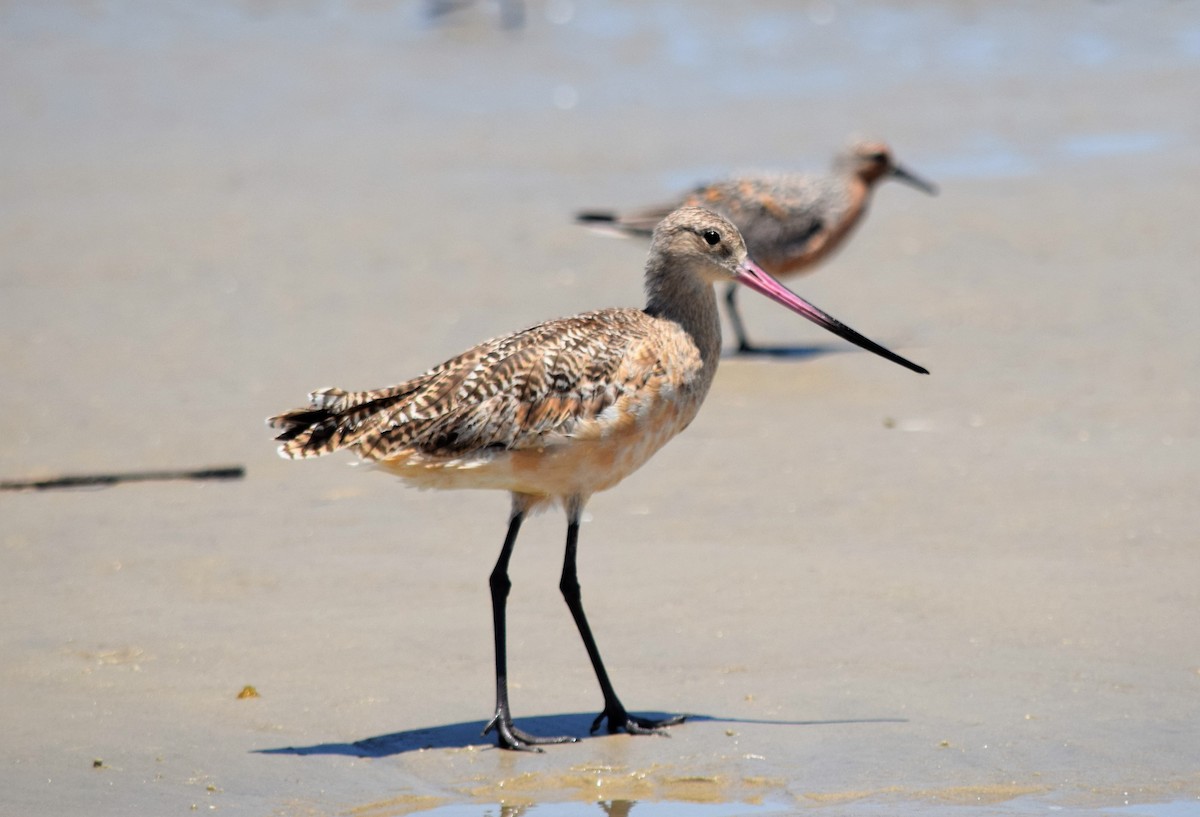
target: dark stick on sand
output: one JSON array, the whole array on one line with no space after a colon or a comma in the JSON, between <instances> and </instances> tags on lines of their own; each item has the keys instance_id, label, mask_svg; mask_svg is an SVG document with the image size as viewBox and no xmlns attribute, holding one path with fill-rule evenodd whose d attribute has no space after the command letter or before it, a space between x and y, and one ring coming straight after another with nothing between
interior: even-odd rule
<instances>
[{"instance_id":1,"label":"dark stick on sand","mask_svg":"<svg viewBox=\"0 0 1200 817\"><path fill-rule=\"evenodd\" d=\"M114 485L118 483L175 480L221 480L240 479L245 476L245 468L239 465L186 470L147 471L104 474L68 475L37 480L17 481L0 481L0 490L8 490L15 491Z\"/></svg>"}]
</instances>

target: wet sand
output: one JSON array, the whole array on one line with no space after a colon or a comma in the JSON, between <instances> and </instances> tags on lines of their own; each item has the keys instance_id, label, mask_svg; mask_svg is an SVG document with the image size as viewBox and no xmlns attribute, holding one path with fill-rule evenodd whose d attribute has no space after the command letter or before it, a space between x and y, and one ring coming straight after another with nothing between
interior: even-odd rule
<instances>
[{"instance_id":1,"label":"wet sand","mask_svg":"<svg viewBox=\"0 0 1200 817\"><path fill-rule=\"evenodd\" d=\"M748 4L737 14L681 3L531 4L524 29L504 30L486 3L430 24L415 4L321 2L294 8L254 3L113 10L109 6L9 4L0 13L0 383L0 479L244 464L242 481L144 483L89 490L0 493L0 814L174 814L193 810L262 815L496 814L505 805L605 800L637 814L748 814L771 807L831 814L1195 814L1200 808L1200 581L1195 493L1200 471L1200 334L1195 217L1200 191L1200 14L1194 4ZM591 621L622 699L635 711L694 714L668 738L594 737L535 756L498 751L478 734L492 707L490 612L486 580L504 535L506 496L417 493L340 458L295 464L278 459L262 421L323 384L366 389L402 380L484 338L586 308L639 303L643 244L602 239L570 224L575 209L646 204L731 168L820 168L852 132L883 136L905 164L943 187L935 200L894 184L881 189L862 232L817 274L788 282L807 298L933 372L922 378L850 347L748 292L741 299L752 337L804 353L768 359L727 358L695 425L619 488L593 498L581 539L581 580ZM526 729L586 735L600 694L556 587L565 525L557 512L528 523L514 557L510 622L513 711Z\"/></svg>"}]
</instances>

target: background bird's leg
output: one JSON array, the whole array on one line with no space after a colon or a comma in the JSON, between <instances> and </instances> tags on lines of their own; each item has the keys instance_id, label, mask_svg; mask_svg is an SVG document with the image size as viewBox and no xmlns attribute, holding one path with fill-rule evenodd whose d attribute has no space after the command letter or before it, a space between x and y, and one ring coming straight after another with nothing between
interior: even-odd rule
<instances>
[{"instance_id":1,"label":"background bird's leg","mask_svg":"<svg viewBox=\"0 0 1200 817\"><path fill-rule=\"evenodd\" d=\"M749 342L737 306L737 293L739 288L737 284L729 284L726 294L727 311L737 342L737 351L742 352L751 352L756 350Z\"/></svg>"},{"instance_id":2,"label":"background bird's leg","mask_svg":"<svg viewBox=\"0 0 1200 817\"><path fill-rule=\"evenodd\" d=\"M501 748L531 751L539 751L537 744L572 742L577 739L569 736L545 737L532 736L514 727L509 704L507 684L506 620L506 600L512 584L508 576L508 564L525 512L525 506L515 497L507 535L499 557L489 578L493 613L496 693L496 707L495 714L483 731L484 736L493 730L497 732L498 743Z\"/></svg>"},{"instance_id":3,"label":"background bird's leg","mask_svg":"<svg viewBox=\"0 0 1200 817\"><path fill-rule=\"evenodd\" d=\"M604 709L594 720L590 731L595 734L603 720L608 719L608 732L613 733L623 730L631 734L645 734L660 733L660 728L683 722L684 715L660 720L648 719L630 715L619 700L606 671L582 606L580 588L577 576L576 561L579 525L584 498L574 497L567 502L568 529L563 569L560 582L560 589L576 624L592 664L604 698Z\"/></svg>"}]
</instances>

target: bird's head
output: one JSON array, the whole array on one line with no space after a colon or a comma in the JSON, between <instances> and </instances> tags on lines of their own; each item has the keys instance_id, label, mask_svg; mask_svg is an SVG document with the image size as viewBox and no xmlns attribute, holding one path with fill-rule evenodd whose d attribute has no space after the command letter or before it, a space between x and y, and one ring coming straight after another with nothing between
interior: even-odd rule
<instances>
[{"instance_id":1,"label":"bird's head","mask_svg":"<svg viewBox=\"0 0 1200 817\"><path fill-rule=\"evenodd\" d=\"M936 186L914 174L896 163L888 145L881 141L860 141L853 144L839 160L839 164L859 178L869 186L886 178L892 178L905 183L930 195L936 195L937 190Z\"/></svg>"},{"instance_id":2,"label":"bird's head","mask_svg":"<svg viewBox=\"0 0 1200 817\"><path fill-rule=\"evenodd\" d=\"M711 211L696 207L683 207L671 213L658 224L652 240L649 273L652 300L662 280L688 274L699 276L705 286L723 282L735 282L762 294L831 332L859 346L919 373L929 373L924 369L863 336L792 292L763 270L749 257L741 234L731 222Z\"/></svg>"}]
</instances>

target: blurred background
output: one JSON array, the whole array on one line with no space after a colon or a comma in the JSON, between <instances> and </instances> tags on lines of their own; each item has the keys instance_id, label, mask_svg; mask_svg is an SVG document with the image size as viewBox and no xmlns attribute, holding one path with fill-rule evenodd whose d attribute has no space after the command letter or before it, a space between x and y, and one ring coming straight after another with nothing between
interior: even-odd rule
<instances>
[{"instance_id":1,"label":"blurred background","mask_svg":"<svg viewBox=\"0 0 1200 817\"><path fill-rule=\"evenodd\" d=\"M8 3L0 15L4 202L3 376L14 393L41 396L7 412L3 449L7 473L179 459L199 422L225 457L244 458L245 416L277 408L279 386L334 382L364 388L405 377L487 336L588 307L638 303L644 244L603 242L570 224L577 209L653 204L706 179L744 169L820 171L854 134L886 139L900 161L944 187L939 201L886 187L849 250L796 288L873 337L904 344L944 374L958 352L979 372L984 345L1012 400L1047 365L1024 352L1067 334L1077 340L1070 353L1096 371L1123 370L1163 404L1177 403L1191 371L1148 372L1155 364L1119 335L1166 344L1186 318L1187 281L1171 279L1194 246L1169 239L1163 214L1196 203L1197 115L1187 100L1200 58L1200 15L1193 3L857 3L495 2ZM814 332L773 307L745 298L749 325L775 341ZM1029 301L1055 298L1052 321L1032 314ZM52 431L75 442L59 456L42 442ZM55 416L64 394L72 395L71 421ZM1096 265L1123 267L1104 287Z\"/></svg>"}]
</instances>

